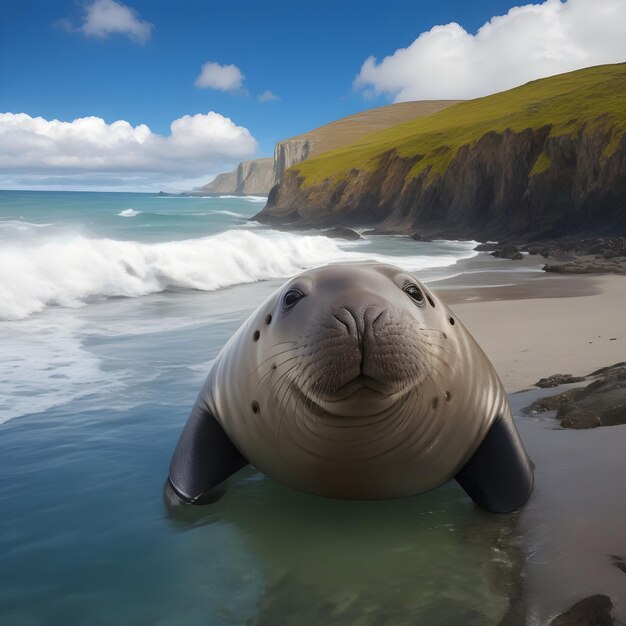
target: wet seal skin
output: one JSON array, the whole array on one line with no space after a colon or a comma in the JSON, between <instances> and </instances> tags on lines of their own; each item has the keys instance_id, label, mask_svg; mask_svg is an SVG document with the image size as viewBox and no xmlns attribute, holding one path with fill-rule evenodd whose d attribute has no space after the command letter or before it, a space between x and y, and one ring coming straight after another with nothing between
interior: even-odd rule
<instances>
[{"instance_id":1,"label":"wet seal skin","mask_svg":"<svg viewBox=\"0 0 626 626\"><path fill-rule=\"evenodd\" d=\"M249 463L272 479L293 488L326 497L345 499L381 499L417 495L455 478L477 505L489 511L504 513L518 509L529 497L533 484L532 468L515 427L503 387L487 356L453 312L412 274L393 266L373 263L335 264L306 272L286 282L248 318L217 355L170 461L169 486L184 502L199 504L215 502L218 485Z\"/></svg>"}]
</instances>

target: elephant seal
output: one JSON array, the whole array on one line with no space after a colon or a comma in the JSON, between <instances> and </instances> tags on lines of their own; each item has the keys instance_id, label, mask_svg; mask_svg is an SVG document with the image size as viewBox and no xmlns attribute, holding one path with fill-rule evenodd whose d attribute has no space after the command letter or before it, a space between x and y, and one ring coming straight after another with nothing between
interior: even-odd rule
<instances>
[{"instance_id":1,"label":"elephant seal","mask_svg":"<svg viewBox=\"0 0 626 626\"><path fill-rule=\"evenodd\" d=\"M533 487L532 468L513 422L506 395L491 362L461 322L439 298L411 274L394 266L374 263L335 264L308 271L287 281L248 318L217 355L181 436L170 464L169 484L178 496L188 503L204 503L215 499L215 487L248 463L284 485L322 496L346 499L380 499L415 495L430 490L455 477L475 503L491 512L509 512L524 504Z\"/></svg>"}]
</instances>

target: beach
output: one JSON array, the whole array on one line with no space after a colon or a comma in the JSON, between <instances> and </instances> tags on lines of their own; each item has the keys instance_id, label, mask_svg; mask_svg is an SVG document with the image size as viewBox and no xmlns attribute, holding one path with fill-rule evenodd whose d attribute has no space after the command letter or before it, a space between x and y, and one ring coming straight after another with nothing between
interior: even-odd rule
<instances>
[{"instance_id":1,"label":"beach","mask_svg":"<svg viewBox=\"0 0 626 626\"><path fill-rule=\"evenodd\" d=\"M577 385L540 390L533 385L540 379L557 373L583 376L626 359L626 276L560 276L539 275L520 284L482 289L480 298L475 291L459 289L441 293L481 345L495 366L510 398L518 429L535 467L535 489L527 504L521 509L516 527L523 553L524 586L519 611L501 622L542 626L584 599L610 598L613 605L611 622L606 614L598 622L578 615L579 621L563 622L569 624L619 624L626 619L626 574L616 566L615 557L626 555L626 537L623 532L626 507L622 481L626 468L623 452L626 447L626 425L586 430L562 429L553 414L523 415L523 410L535 399L560 393Z\"/></svg>"},{"instance_id":2,"label":"beach","mask_svg":"<svg viewBox=\"0 0 626 626\"><path fill-rule=\"evenodd\" d=\"M473 295L442 291L443 295L478 341L494 365L508 393L529 388L542 377L558 373L578 375L585 375L602 367L626 360L626 276L595 276L539 277L532 284L487 289L480 302L469 300Z\"/></svg>"},{"instance_id":3,"label":"beach","mask_svg":"<svg viewBox=\"0 0 626 626\"><path fill-rule=\"evenodd\" d=\"M154 194L3 193L0 221L0 285L0 341L5 353L0 365L0 515L0 622L18 625L83 623L87 615L93 624L176 624L333 625L491 624L539 626L590 594L607 594L615 604L614 615L624 620L623 574L606 555L626 555L622 527L626 515L622 484L626 425L580 431L563 430L551 414L528 417L521 410L539 396L557 393L560 389L517 392L554 373L584 374L624 359L623 313L626 302L626 278L618 276L566 276L542 273L543 258L529 255L516 262L476 252L472 241L416 242L405 236L372 236L356 241L333 240L315 231L292 233L271 230L249 220L264 199L160 197ZM225 497L210 507L197 507L181 517L165 508L162 490L173 448L214 356L248 315L291 275L325 263L369 260L402 265L446 300L492 360L509 394L518 429L535 465L536 490L519 514L499 516L479 511L454 481L414 498L367 502L329 500L289 490L249 466L229 479Z\"/></svg>"}]
</instances>

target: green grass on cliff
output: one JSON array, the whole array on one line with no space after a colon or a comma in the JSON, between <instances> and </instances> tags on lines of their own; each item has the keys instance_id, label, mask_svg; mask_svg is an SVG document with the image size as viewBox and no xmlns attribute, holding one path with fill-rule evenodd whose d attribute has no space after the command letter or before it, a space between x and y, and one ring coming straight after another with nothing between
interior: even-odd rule
<instances>
[{"instance_id":1,"label":"green grass on cliff","mask_svg":"<svg viewBox=\"0 0 626 626\"><path fill-rule=\"evenodd\" d=\"M517 132L530 128L538 129L549 125L551 136L573 135L583 128L592 131L607 130L611 135L608 151L616 149L620 138L626 130L626 63L589 68L534 81L508 91L454 105L446 110L367 135L355 143L306 160L293 167L304 179L304 186L319 184L329 178L338 183L353 169L368 172L375 170L382 155L392 150L402 157L422 157L409 172L408 179L428 170L429 176L443 173L461 146L472 144L489 131L502 132L508 129ZM533 169L533 175L544 171L551 165L548 156L542 153Z\"/></svg>"}]
</instances>

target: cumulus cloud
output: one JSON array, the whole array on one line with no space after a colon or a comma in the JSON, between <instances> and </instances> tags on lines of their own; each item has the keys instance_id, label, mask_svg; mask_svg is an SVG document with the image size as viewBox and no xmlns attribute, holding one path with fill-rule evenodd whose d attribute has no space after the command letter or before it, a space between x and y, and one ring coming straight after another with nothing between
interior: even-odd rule
<instances>
[{"instance_id":1,"label":"cumulus cloud","mask_svg":"<svg viewBox=\"0 0 626 626\"><path fill-rule=\"evenodd\" d=\"M66 180L111 179L118 177L135 187L155 184L158 188L163 181L188 180L218 172L255 153L258 145L248 130L214 111L206 114L186 115L171 122L169 136L155 133L145 124L133 126L124 119L108 124L100 117L79 118L69 122L32 117L24 113L0 113L0 184L28 186L28 180L52 183L53 179Z\"/></svg>"},{"instance_id":2,"label":"cumulus cloud","mask_svg":"<svg viewBox=\"0 0 626 626\"><path fill-rule=\"evenodd\" d=\"M113 34L122 34L143 45L149 40L153 27L152 23L139 19L137 12L123 3L116 0L95 0L91 3L86 5L83 20L81 26L74 26L69 20L64 20L60 23L69 30L81 32L86 36L104 39Z\"/></svg>"},{"instance_id":3,"label":"cumulus cloud","mask_svg":"<svg viewBox=\"0 0 626 626\"><path fill-rule=\"evenodd\" d=\"M195 82L196 86L202 88L211 88L223 91L232 92L239 90L242 86L244 76L239 68L233 64L224 65L214 62L207 62L202 66L201 71Z\"/></svg>"},{"instance_id":4,"label":"cumulus cloud","mask_svg":"<svg viewBox=\"0 0 626 626\"><path fill-rule=\"evenodd\" d=\"M626 2L619 0L548 0L541 4L530 4L513 8L505 15L493 17L473 35L456 23L436 26L420 35L409 47L399 49L379 62L371 56L363 64L353 87L363 90L365 97L382 94L390 96L395 102L425 99L453 99L474 98L510 88L535 79L594 65L626 61L626 38L624 28L626 21Z\"/></svg>"},{"instance_id":5,"label":"cumulus cloud","mask_svg":"<svg viewBox=\"0 0 626 626\"><path fill-rule=\"evenodd\" d=\"M263 93L258 96L258 100L261 102L267 102L280 100L280 97L276 95L269 90L265 90Z\"/></svg>"}]
</instances>

